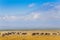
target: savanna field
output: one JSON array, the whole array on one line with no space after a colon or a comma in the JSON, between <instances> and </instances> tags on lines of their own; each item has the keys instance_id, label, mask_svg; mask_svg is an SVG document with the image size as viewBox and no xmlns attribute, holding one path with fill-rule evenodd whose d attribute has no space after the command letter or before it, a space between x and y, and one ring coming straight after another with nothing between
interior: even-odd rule
<instances>
[{"instance_id":1,"label":"savanna field","mask_svg":"<svg viewBox=\"0 0 60 40\"><path fill-rule=\"evenodd\" d=\"M0 40L60 40L60 31L40 31L36 30L38 31L0 31Z\"/></svg>"}]
</instances>

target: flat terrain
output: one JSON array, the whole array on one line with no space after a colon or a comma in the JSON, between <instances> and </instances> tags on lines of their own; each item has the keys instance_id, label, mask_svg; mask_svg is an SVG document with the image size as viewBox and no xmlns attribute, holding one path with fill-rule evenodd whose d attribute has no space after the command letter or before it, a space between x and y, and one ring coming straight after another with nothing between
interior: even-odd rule
<instances>
[{"instance_id":1,"label":"flat terrain","mask_svg":"<svg viewBox=\"0 0 60 40\"><path fill-rule=\"evenodd\" d=\"M60 40L60 30L34 30L28 31L30 30L26 31L28 30L24 31L25 30L21 31L0 31L0 40Z\"/></svg>"}]
</instances>

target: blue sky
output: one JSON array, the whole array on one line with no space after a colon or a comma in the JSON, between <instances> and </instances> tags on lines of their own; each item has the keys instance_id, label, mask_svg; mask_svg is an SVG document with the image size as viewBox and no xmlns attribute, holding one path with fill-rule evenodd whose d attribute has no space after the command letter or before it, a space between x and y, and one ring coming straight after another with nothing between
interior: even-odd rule
<instances>
[{"instance_id":1,"label":"blue sky","mask_svg":"<svg viewBox=\"0 0 60 40\"><path fill-rule=\"evenodd\" d=\"M52 29L50 28L59 29L60 27L60 0L0 0L0 29Z\"/></svg>"}]
</instances>

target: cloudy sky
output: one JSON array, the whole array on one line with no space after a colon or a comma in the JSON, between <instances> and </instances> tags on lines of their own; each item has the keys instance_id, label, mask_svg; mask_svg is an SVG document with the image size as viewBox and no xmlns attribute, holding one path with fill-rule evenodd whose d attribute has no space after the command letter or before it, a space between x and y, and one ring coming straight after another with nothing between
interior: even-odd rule
<instances>
[{"instance_id":1,"label":"cloudy sky","mask_svg":"<svg viewBox=\"0 0 60 40\"><path fill-rule=\"evenodd\" d=\"M1 30L6 29L50 29L54 28L55 29L59 29L60 27L60 0L0 0L0 29L3 29Z\"/></svg>"}]
</instances>

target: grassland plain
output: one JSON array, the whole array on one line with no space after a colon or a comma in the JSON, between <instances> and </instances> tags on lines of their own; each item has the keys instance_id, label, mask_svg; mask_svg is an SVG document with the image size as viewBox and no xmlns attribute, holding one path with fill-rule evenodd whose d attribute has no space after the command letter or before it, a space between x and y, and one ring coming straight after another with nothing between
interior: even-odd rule
<instances>
[{"instance_id":1,"label":"grassland plain","mask_svg":"<svg viewBox=\"0 0 60 40\"><path fill-rule=\"evenodd\" d=\"M25 31L23 30L19 31L0 31L0 40L60 40L60 30L30 30L32 31L28 30ZM47 33L47 34L46 35L46 33ZM51 34L48 34L49 33Z\"/></svg>"}]
</instances>

